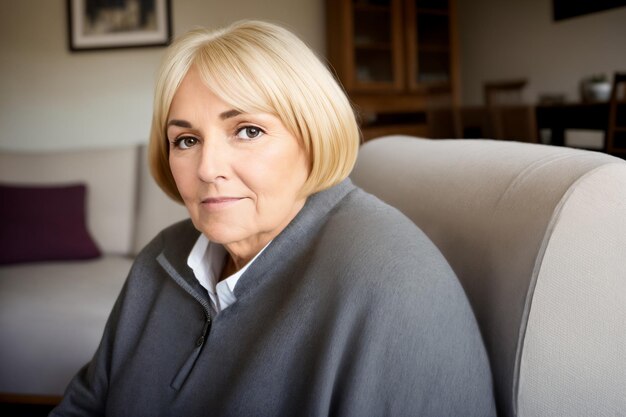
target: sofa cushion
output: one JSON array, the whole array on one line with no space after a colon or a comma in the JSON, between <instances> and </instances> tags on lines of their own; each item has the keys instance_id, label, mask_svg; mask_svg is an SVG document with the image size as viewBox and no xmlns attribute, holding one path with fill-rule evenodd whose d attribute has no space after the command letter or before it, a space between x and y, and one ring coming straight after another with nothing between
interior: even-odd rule
<instances>
[{"instance_id":1,"label":"sofa cushion","mask_svg":"<svg viewBox=\"0 0 626 417\"><path fill-rule=\"evenodd\" d=\"M98 346L106 321L130 268L132 262L130 258L118 256L106 256L93 260L0 266L0 393L18 393L22 395L62 395L68 383L81 366L88 362Z\"/></svg>"},{"instance_id":2,"label":"sofa cushion","mask_svg":"<svg viewBox=\"0 0 626 417\"><path fill-rule=\"evenodd\" d=\"M137 146L127 146L108 149L88 149L69 151L28 152L14 151L0 151L0 182L18 184L50 184L74 182L85 182L89 191L87 198L87 225L100 249L105 253L127 254L131 252L136 190L137 159Z\"/></svg>"},{"instance_id":3,"label":"sofa cushion","mask_svg":"<svg viewBox=\"0 0 626 417\"><path fill-rule=\"evenodd\" d=\"M85 200L86 188L84 184L57 186L9 186L0 184L0 264L5 264L36 261L59 260L86 259L98 257L100 253L86 228L85 219Z\"/></svg>"}]
</instances>

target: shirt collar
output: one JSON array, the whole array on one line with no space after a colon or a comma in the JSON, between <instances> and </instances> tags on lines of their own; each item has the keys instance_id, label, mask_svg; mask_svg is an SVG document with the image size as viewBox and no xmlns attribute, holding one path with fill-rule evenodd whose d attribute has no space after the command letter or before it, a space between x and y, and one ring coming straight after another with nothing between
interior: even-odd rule
<instances>
[{"instance_id":1,"label":"shirt collar","mask_svg":"<svg viewBox=\"0 0 626 417\"><path fill-rule=\"evenodd\" d=\"M225 265L227 253L225 249L222 245L210 241L204 234L200 234L189 254L187 261L188 266L192 269L195 277L202 286L207 290L212 301L218 311L227 307L237 299L234 296L234 290L237 283L241 277L249 267L267 247L269 243L250 261L241 269L219 283L219 277ZM232 302L227 302L221 297L217 287L225 284L232 295Z\"/></svg>"}]
</instances>

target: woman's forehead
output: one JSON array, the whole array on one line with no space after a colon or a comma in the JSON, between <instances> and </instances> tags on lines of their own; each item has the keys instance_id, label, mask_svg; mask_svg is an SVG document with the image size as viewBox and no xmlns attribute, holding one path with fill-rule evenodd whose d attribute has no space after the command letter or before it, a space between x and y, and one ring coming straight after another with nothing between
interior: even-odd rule
<instances>
[{"instance_id":1,"label":"woman's forehead","mask_svg":"<svg viewBox=\"0 0 626 417\"><path fill-rule=\"evenodd\" d=\"M266 92L267 86L256 82L252 79L242 79L241 75L237 76L224 76L225 70L196 66L189 70L195 71L202 81L205 87L235 110L248 113L257 112L276 113L275 108L271 105Z\"/></svg>"}]
</instances>

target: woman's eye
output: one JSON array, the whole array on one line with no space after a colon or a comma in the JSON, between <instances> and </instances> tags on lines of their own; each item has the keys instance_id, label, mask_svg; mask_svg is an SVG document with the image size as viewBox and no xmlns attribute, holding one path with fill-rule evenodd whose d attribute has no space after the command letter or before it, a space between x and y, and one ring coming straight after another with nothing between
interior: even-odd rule
<instances>
[{"instance_id":1,"label":"woman's eye","mask_svg":"<svg viewBox=\"0 0 626 417\"><path fill-rule=\"evenodd\" d=\"M174 141L174 146L180 149L187 149L197 144L198 140L197 138L191 137L181 137Z\"/></svg>"},{"instance_id":2,"label":"woman's eye","mask_svg":"<svg viewBox=\"0 0 626 417\"><path fill-rule=\"evenodd\" d=\"M264 131L261 129L257 127L253 126L245 126L238 130L236 136L241 139L254 139L259 137L263 135Z\"/></svg>"}]
</instances>

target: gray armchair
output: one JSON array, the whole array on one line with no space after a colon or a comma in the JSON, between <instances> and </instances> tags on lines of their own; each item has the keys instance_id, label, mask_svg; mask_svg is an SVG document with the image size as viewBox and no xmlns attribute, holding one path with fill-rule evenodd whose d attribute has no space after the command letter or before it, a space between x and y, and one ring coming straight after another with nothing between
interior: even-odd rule
<instances>
[{"instance_id":1,"label":"gray armchair","mask_svg":"<svg viewBox=\"0 0 626 417\"><path fill-rule=\"evenodd\" d=\"M523 143L482 140L428 140L397 136L373 140L363 145L352 178L356 184L401 210L429 235L453 267L464 287L475 313L490 357L499 416L626 416L626 162L602 153Z\"/></svg>"}]
</instances>

